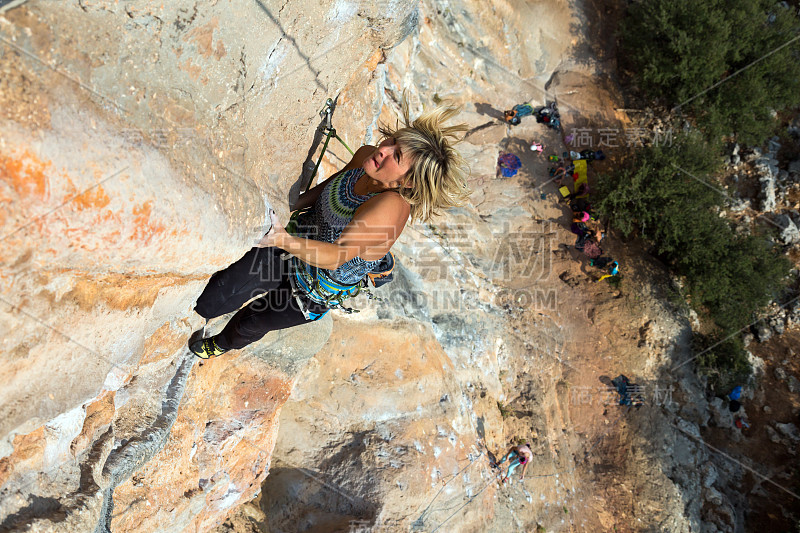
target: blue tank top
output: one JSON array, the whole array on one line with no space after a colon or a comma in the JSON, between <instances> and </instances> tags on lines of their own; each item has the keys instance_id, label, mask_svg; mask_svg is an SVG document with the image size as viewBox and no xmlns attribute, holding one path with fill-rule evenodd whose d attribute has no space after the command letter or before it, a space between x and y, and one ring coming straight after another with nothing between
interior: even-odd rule
<instances>
[{"instance_id":1,"label":"blue tank top","mask_svg":"<svg viewBox=\"0 0 800 533\"><path fill-rule=\"evenodd\" d=\"M353 218L357 209L365 202L377 194L359 195L354 192L355 183L364 173L363 168L356 168L342 173L327 184L310 211L298 217L296 231L292 232L299 236L324 242L333 243L338 239L344 229ZM356 284L381 261L366 261L359 257L355 257L334 270L328 270L322 269L328 277L343 284Z\"/></svg>"}]
</instances>

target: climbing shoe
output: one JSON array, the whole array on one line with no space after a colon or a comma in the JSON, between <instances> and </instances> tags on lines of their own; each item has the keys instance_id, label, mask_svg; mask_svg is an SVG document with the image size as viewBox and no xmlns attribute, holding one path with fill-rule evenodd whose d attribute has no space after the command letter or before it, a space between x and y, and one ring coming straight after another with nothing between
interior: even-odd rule
<instances>
[{"instance_id":1,"label":"climbing shoe","mask_svg":"<svg viewBox=\"0 0 800 533\"><path fill-rule=\"evenodd\" d=\"M215 342L214 337L203 339L201 339L191 343L189 346L190 350L197 356L202 359L209 359L223 354L227 351L219 347Z\"/></svg>"}]
</instances>

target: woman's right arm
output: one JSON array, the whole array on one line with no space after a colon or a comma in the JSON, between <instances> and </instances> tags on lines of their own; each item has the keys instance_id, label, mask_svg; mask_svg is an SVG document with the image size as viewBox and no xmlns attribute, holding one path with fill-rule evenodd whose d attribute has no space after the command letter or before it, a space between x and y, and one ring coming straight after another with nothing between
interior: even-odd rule
<instances>
[{"instance_id":1,"label":"woman's right arm","mask_svg":"<svg viewBox=\"0 0 800 533\"><path fill-rule=\"evenodd\" d=\"M329 181L333 179L341 173L352 169L361 167L365 159L374 153L375 147L366 144L357 150L350 161L347 165L327 179L300 195L297 202L291 207L291 211L294 211L310 207L315 203L322 191Z\"/></svg>"}]
</instances>

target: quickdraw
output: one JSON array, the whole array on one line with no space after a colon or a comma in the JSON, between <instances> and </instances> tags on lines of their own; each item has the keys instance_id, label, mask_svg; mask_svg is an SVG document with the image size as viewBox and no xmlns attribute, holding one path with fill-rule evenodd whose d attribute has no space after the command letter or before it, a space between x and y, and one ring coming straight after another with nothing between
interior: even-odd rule
<instances>
[{"instance_id":1,"label":"quickdraw","mask_svg":"<svg viewBox=\"0 0 800 533\"><path fill-rule=\"evenodd\" d=\"M335 101L329 97L319 115L324 121L320 127L320 131L325 134L326 138L324 144L305 188L306 193L310 189L318 170L331 138L337 139L348 151L351 155L355 155L353 151L337 133L336 130L332 125L332 115L335 108Z\"/></svg>"}]
</instances>

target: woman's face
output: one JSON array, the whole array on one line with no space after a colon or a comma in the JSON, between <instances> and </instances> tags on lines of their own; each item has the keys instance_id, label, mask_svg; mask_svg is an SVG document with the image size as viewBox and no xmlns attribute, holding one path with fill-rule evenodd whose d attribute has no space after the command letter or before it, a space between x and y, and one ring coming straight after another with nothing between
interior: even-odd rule
<instances>
[{"instance_id":1,"label":"woman's face","mask_svg":"<svg viewBox=\"0 0 800 533\"><path fill-rule=\"evenodd\" d=\"M380 143L370 157L365 160L362 166L369 177L391 188L399 187L410 169L412 163L409 157L404 154L401 148L393 137L389 137Z\"/></svg>"}]
</instances>

